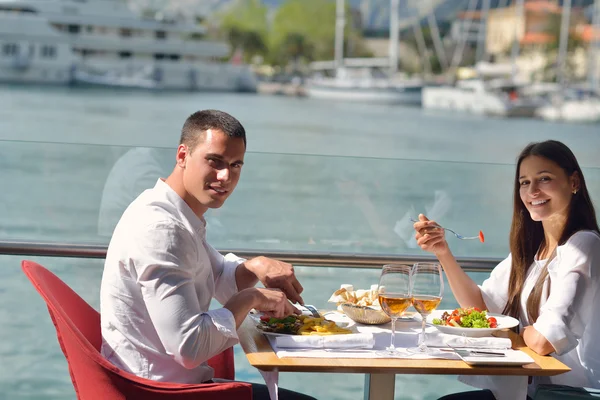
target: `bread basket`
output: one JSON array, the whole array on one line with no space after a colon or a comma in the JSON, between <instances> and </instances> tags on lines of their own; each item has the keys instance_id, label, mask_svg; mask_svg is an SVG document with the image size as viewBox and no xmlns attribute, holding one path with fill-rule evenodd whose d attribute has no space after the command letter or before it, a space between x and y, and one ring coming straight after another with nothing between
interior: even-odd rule
<instances>
[{"instance_id":1,"label":"bread basket","mask_svg":"<svg viewBox=\"0 0 600 400\"><path fill-rule=\"evenodd\" d=\"M364 324L374 325L383 324L391 321L391 319L383 310L376 308L368 306L361 306L350 303L341 303L340 306L343 312L351 319L356 322Z\"/></svg>"}]
</instances>

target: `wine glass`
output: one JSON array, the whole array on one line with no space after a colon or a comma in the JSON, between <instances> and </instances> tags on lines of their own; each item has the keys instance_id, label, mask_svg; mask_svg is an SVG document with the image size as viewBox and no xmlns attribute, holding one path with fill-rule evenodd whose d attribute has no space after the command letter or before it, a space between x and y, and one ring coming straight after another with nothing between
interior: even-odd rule
<instances>
[{"instance_id":1,"label":"wine glass","mask_svg":"<svg viewBox=\"0 0 600 400\"><path fill-rule=\"evenodd\" d=\"M395 333L395 324L397 320L411 304L410 285L410 276L412 268L410 265L395 264L383 265L378 287L378 299L382 309L391 319L391 339L390 346L385 349L387 351L380 354L385 355L397 355L398 353L394 345Z\"/></svg>"},{"instance_id":2,"label":"wine glass","mask_svg":"<svg viewBox=\"0 0 600 400\"><path fill-rule=\"evenodd\" d=\"M418 346L407 349L410 353L425 354L437 354L438 352L427 347L425 339L425 333L426 319L429 314L438 307L442 299L444 287L442 269L439 263L433 263L421 262L414 264L411 274L411 290L412 304L422 318L422 331Z\"/></svg>"}]
</instances>

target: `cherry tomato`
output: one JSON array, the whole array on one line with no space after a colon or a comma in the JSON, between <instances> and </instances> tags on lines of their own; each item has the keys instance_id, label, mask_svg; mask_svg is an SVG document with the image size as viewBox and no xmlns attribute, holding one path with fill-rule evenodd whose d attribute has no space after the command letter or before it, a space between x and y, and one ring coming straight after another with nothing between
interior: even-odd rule
<instances>
[{"instance_id":1,"label":"cherry tomato","mask_svg":"<svg viewBox=\"0 0 600 400\"><path fill-rule=\"evenodd\" d=\"M495 317L488 317L488 321L489 323L491 328L496 328L497 326L497 321Z\"/></svg>"},{"instance_id":2,"label":"cherry tomato","mask_svg":"<svg viewBox=\"0 0 600 400\"><path fill-rule=\"evenodd\" d=\"M263 315L263 316L260 317L260 320L266 322L268 322L271 318L268 316Z\"/></svg>"},{"instance_id":3,"label":"cherry tomato","mask_svg":"<svg viewBox=\"0 0 600 400\"><path fill-rule=\"evenodd\" d=\"M475 307L474 306L474 311L481 312L481 310L479 308Z\"/></svg>"}]
</instances>

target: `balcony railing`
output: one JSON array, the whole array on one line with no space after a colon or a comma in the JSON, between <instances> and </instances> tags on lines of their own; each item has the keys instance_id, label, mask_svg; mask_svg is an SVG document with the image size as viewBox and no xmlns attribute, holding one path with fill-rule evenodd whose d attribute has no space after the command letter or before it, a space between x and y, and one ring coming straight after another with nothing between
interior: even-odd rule
<instances>
[{"instance_id":1,"label":"balcony railing","mask_svg":"<svg viewBox=\"0 0 600 400\"><path fill-rule=\"evenodd\" d=\"M265 252L251 250L227 250L220 250L223 254L232 253L244 258L251 258L259 256L266 256L297 265L313 267L373 268L378 269L384 264L395 263L413 264L417 262L434 260L432 257L424 256L359 254L313 252L269 251ZM106 258L107 246L103 245L64 243L51 243L16 241L0 241L0 255L36 256L44 257L83 258L101 259ZM490 271L500 260L495 258L475 257L458 258L459 264L467 271L479 272Z\"/></svg>"}]
</instances>

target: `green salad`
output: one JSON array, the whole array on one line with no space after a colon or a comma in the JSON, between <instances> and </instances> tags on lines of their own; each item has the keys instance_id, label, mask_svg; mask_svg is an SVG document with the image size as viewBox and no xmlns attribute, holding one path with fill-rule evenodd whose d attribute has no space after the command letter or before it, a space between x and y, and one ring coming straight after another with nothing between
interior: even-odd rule
<instances>
[{"instance_id":1,"label":"green salad","mask_svg":"<svg viewBox=\"0 0 600 400\"><path fill-rule=\"evenodd\" d=\"M452 311L452 313L444 312L440 318L434 318L432 322L435 325L439 325L466 328L497 328L497 321L495 317L488 317L486 310L481 310L475 307L470 307L468 308L458 308Z\"/></svg>"}]
</instances>

